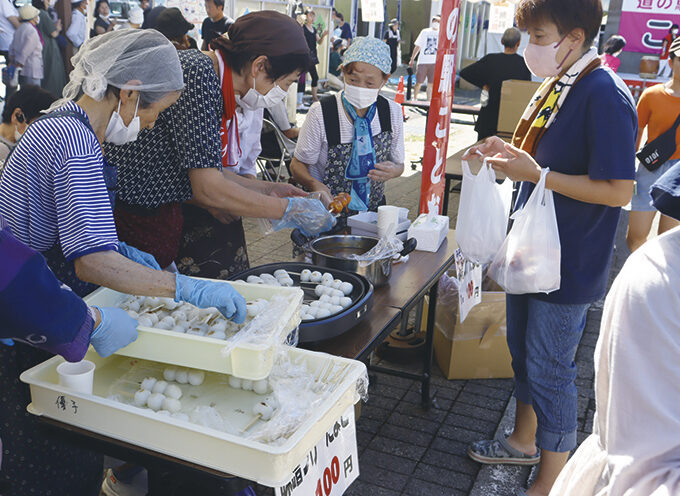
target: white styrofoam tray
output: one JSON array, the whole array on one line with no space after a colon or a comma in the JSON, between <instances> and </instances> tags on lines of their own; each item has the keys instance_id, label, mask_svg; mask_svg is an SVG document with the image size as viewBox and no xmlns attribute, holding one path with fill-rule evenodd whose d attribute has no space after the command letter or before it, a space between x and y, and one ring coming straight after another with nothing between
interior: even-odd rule
<instances>
[{"instance_id":1,"label":"white styrofoam tray","mask_svg":"<svg viewBox=\"0 0 680 496\"><path fill-rule=\"evenodd\" d=\"M333 425L348 407L358 402L357 381L366 374L364 363L335 356L293 348L286 348L293 358L315 372L332 363L346 366L346 372L338 378L327 399L307 415L297 430L281 445L270 445L170 417L107 398L111 385L121 377L135 360L121 356L102 358L91 350L85 358L96 363L93 394L88 395L71 391L59 385L56 367L65 360L60 357L54 357L22 373L20 379L30 386L31 402L27 410L33 414L50 418L138 446L273 487L282 485L306 455ZM202 391L202 400L212 402L222 415L241 431L252 419L252 406L263 397L251 392L231 389L227 386L217 387L218 374L208 373ZM183 407L187 400L196 386L181 385L184 392ZM62 396L65 408L60 408Z\"/></svg>"},{"instance_id":2,"label":"white styrofoam tray","mask_svg":"<svg viewBox=\"0 0 680 496\"><path fill-rule=\"evenodd\" d=\"M298 288L280 287L216 280L215 282L230 284L248 301L260 298L268 299L278 294L290 295L293 303L279 317L276 323L277 328L272 330L274 335L281 337L277 343L274 339L269 343L238 343L227 357L222 354L226 342L220 339L181 333L155 328L139 326L137 340L116 352L121 355L172 364L191 368L224 373L251 380L260 380L268 377L273 365L275 348L284 340L287 335L298 327L300 322L299 310L303 299L303 292ZM99 288L84 299L89 306L116 307L129 295L106 288Z\"/></svg>"}]
</instances>

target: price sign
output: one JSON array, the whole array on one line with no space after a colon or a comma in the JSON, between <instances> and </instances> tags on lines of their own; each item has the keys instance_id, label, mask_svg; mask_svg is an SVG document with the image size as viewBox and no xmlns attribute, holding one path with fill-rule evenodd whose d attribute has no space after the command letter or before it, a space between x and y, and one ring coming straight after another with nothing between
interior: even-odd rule
<instances>
[{"instance_id":1,"label":"price sign","mask_svg":"<svg viewBox=\"0 0 680 496\"><path fill-rule=\"evenodd\" d=\"M275 488L275 496L341 496L349 486L359 475L358 457L354 411L354 406L351 406L334 424L330 429L292 473L286 484Z\"/></svg>"},{"instance_id":2,"label":"price sign","mask_svg":"<svg viewBox=\"0 0 680 496\"><path fill-rule=\"evenodd\" d=\"M382 1L378 0L361 0L362 20L365 22L384 22L384 5Z\"/></svg>"},{"instance_id":3,"label":"price sign","mask_svg":"<svg viewBox=\"0 0 680 496\"><path fill-rule=\"evenodd\" d=\"M457 249L454 255L457 274L457 278L459 282L459 308L460 322L463 322L472 308L481 302L482 288L481 290L482 278L482 269L481 265L473 263L465 259L460 249Z\"/></svg>"}]
</instances>

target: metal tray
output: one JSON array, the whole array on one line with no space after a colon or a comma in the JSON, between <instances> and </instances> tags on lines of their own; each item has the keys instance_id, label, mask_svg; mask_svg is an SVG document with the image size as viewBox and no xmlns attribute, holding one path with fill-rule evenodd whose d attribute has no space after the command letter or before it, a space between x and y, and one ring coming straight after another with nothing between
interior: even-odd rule
<instances>
[{"instance_id":1,"label":"metal tray","mask_svg":"<svg viewBox=\"0 0 680 496\"><path fill-rule=\"evenodd\" d=\"M304 269L308 269L312 271L327 272L331 274L336 278L353 284L354 288L353 292L348 296L352 298L352 305L340 313L327 318L302 321L299 328L299 343L306 343L316 342L332 338L349 331L366 317L373 305L374 294L373 285L364 277L358 274L304 263L292 262L288 263L274 263L255 267L236 275L232 276L232 280L246 279L250 275L259 275L263 273L273 274L275 270L283 269L289 272L296 286L301 287L305 294L305 299L317 299L314 290L316 284L312 283L301 286L299 273Z\"/></svg>"}]
</instances>

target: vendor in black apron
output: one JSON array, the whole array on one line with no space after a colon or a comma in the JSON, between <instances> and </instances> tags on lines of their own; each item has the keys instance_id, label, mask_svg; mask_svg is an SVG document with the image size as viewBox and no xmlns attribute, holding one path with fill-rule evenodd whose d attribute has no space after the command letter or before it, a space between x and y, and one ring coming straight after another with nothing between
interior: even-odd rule
<instances>
[{"instance_id":1,"label":"vendor in black apron","mask_svg":"<svg viewBox=\"0 0 680 496\"><path fill-rule=\"evenodd\" d=\"M404 168L404 146L402 113L399 105L379 95L379 91L387 81L391 68L390 48L383 42L374 38L358 37L344 54L343 73L345 84L344 91L311 106L300 133L291 167L293 178L307 190L321 192L323 202L328 203L339 193L350 193L352 198L349 208L350 212L376 211L378 206L385 204L384 190L386 181L401 176Z\"/></svg>"},{"instance_id":2,"label":"vendor in black apron","mask_svg":"<svg viewBox=\"0 0 680 496\"><path fill-rule=\"evenodd\" d=\"M195 280L161 271L152 256L118 241L113 220L111 197L116 175L105 165L100 145L104 140L121 143L135 139L140 128L152 127L159 113L177 100L184 85L176 51L170 42L155 31L124 30L102 35L86 43L74 59L74 69L64 90L64 99L54 103L53 111L30 125L7 160L0 181L0 213L17 239L44 255L52 271L78 295L83 296L100 284L125 293L150 296L172 297L203 307L217 306L226 317L242 322L245 318L245 300L228 285ZM17 380L21 372L51 357L48 353L18 343L11 347L0 344L0 429L3 441L4 457L0 480L10 487L2 494L96 495L101 481L101 458L52 437L25 410L29 400L29 388Z\"/></svg>"}]
</instances>

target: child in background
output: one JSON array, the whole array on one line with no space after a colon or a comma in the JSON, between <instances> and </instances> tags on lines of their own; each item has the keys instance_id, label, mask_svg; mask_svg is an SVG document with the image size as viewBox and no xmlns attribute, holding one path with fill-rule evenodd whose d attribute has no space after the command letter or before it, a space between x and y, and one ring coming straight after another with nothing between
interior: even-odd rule
<instances>
[{"instance_id":1,"label":"child in background","mask_svg":"<svg viewBox=\"0 0 680 496\"><path fill-rule=\"evenodd\" d=\"M626 45L626 41L624 37L619 35L612 35L607 41L604 46L602 56L601 54L602 65L609 68L616 73L621 63L618 57Z\"/></svg>"}]
</instances>

